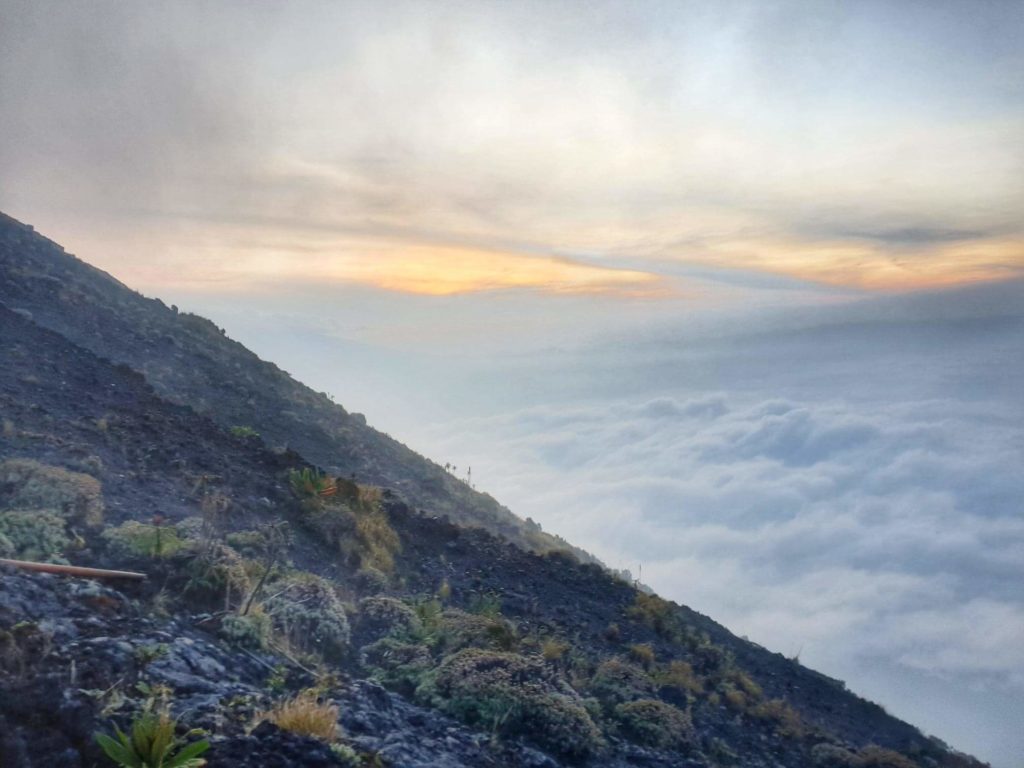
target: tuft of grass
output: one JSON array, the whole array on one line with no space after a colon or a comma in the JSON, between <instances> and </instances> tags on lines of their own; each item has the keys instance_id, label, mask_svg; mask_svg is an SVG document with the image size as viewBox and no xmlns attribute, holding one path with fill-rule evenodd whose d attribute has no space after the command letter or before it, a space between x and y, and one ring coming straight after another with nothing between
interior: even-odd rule
<instances>
[{"instance_id":1,"label":"tuft of grass","mask_svg":"<svg viewBox=\"0 0 1024 768\"><path fill-rule=\"evenodd\" d=\"M335 741L338 736L338 720L339 710L336 704L320 700L313 691L308 690L277 703L270 711L264 713L259 719L270 721L282 729L294 733L315 738L328 743Z\"/></svg>"}]
</instances>

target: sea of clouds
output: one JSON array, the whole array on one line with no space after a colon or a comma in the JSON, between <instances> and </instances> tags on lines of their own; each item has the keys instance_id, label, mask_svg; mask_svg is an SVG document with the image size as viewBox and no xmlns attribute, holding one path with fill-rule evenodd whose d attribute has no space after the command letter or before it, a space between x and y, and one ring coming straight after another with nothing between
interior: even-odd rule
<instances>
[{"instance_id":1,"label":"sea of clouds","mask_svg":"<svg viewBox=\"0 0 1024 768\"><path fill-rule=\"evenodd\" d=\"M1014 725L1024 718L1024 501L1024 324L1008 318L898 321L772 332L743 340L715 341L700 348L663 342L606 348L589 364L575 359L564 379L548 367L532 373L557 383L542 402L497 413L444 420L416 442L427 454L472 465L473 481L516 511L598 555L614 568L628 568L660 593L709 615L739 634L839 678L913 723L1001 766L1018 765L1024 739ZM705 385L712 380L733 384L716 390Z\"/></svg>"}]
</instances>

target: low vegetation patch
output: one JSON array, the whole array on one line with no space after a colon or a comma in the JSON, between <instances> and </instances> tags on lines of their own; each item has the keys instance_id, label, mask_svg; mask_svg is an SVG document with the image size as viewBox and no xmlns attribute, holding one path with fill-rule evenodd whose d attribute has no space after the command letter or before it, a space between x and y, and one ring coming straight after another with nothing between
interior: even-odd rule
<instances>
[{"instance_id":1,"label":"low vegetation patch","mask_svg":"<svg viewBox=\"0 0 1024 768\"><path fill-rule=\"evenodd\" d=\"M674 750L682 749L694 741L694 731L692 722L689 714L665 702L655 699L642 699L619 704L615 709L615 718L621 725L624 733L628 738L641 744L659 749Z\"/></svg>"},{"instance_id":2,"label":"low vegetation patch","mask_svg":"<svg viewBox=\"0 0 1024 768\"><path fill-rule=\"evenodd\" d=\"M306 690L291 698L280 701L270 710L262 714L259 719L270 721L282 729L294 733L315 738L328 743L335 741L339 735L338 722L339 710L336 704L321 700L314 691Z\"/></svg>"},{"instance_id":3,"label":"low vegetation patch","mask_svg":"<svg viewBox=\"0 0 1024 768\"><path fill-rule=\"evenodd\" d=\"M523 735L555 753L572 757L585 757L599 751L603 745L602 737L579 696L564 679L539 658L468 648L445 658L430 681L421 686L419 694L444 711L467 722L487 729L496 735Z\"/></svg>"}]
</instances>

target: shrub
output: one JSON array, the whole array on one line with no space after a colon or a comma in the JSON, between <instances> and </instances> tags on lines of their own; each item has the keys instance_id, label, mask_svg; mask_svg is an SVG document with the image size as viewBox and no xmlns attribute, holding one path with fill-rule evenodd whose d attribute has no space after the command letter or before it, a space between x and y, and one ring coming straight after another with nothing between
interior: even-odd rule
<instances>
[{"instance_id":1,"label":"shrub","mask_svg":"<svg viewBox=\"0 0 1024 768\"><path fill-rule=\"evenodd\" d=\"M100 483L93 477L26 459L12 459L0 463L0 509L43 509L52 510L70 522L91 527L101 525L104 511Z\"/></svg>"},{"instance_id":2,"label":"shrub","mask_svg":"<svg viewBox=\"0 0 1024 768\"><path fill-rule=\"evenodd\" d=\"M338 501L308 507L305 522L323 538L338 548L344 558L353 565L362 568L372 568L384 574L390 574L394 568L394 557L401 549L401 543L385 512L376 507L360 511Z\"/></svg>"},{"instance_id":3,"label":"shrub","mask_svg":"<svg viewBox=\"0 0 1024 768\"><path fill-rule=\"evenodd\" d=\"M270 638L272 627L270 618L265 614L260 606L254 606L247 615L229 614L222 619L220 627L220 635L230 642L242 647L254 649L260 649L265 648Z\"/></svg>"},{"instance_id":4,"label":"shrub","mask_svg":"<svg viewBox=\"0 0 1024 768\"><path fill-rule=\"evenodd\" d=\"M547 749L566 756L585 757L599 750L604 742L577 693L541 659L477 649L468 649L446 657L438 668L431 684L421 687L420 694L427 696L441 709L469 723L488 727L495 733L529 736Z\"/></svg>"},{"instance_id":5,"label":"shrub","mask_svg":"<svg viewBox=\"0 0 1024 768\"><path fill-rule=\"evenodd\" d=\"M287 637L292 646L304 651L318 653L327 658L336 658L343 654L349 642L350 630L346 611L333 586L329 581L308 573L301 573L273 583L268 589L273 594L263 602L264 610L270 615L274 628Z\"/></svg>"},{"instance_id":6,"label":"shrub","mask_svg":"<svg viewBox=\"0 0 1024 768\"><path fill-rule=\"evenodd\" d=\"M359 602L357 615L354 623L353 634L357 645L361 646L375 641L387 636L417 636L423 628L414 609L397 599L383 596L367 597Z\"/></svg>"},{"instance_id":7,"label":"shrub","mask_svg":"<svg viewBox=\"0 0 1024 768\"><path fill-rule=\"evenodd\" d=\"M632 740L648 746L660 749L680 749L692 743L694 738L694 730L689 714L665 702L654 699L641 699L620 704L615 709L615 717L621 723L624 733Z\"/></svg>"},{"instance_id":8,"label":"shrub","mask_svg":"<svg viewBox=\"0 0 1024 768\"><path fill-rule=\"evenodd\" d=\"M859 765L858 758L855 753L842 747L827 743L820 743L811 748L811 756L815 765L824 768L854 768Z\"/></svg>"},{"instance_id":9,"label":"shrub","mask_svg":"<svg viewBox=\"0 0 1024 768\"><path fill-rule=\"evenodd\" d=\"M655 652L650 644L635 644L630 646L628 651L630 659L641 666L645 669L649 669L654 664L655 658Z\"/></svg>"},{"instance_id":10,"label":"shrub","mask_svg":"<svg viewBox=\"0 0 1024 768\"><path fill-rule=\"evenodd\" d=\"M590 693L608 707L635 700L652 698L655 693L654 683L644 670L619 659L609 659L600 664L588 686Z\"/></svg>"},{"instance_id":11,"label":"shrub","mask_svg":"<svg viewBox=\"0 0 1024 768\"><path fill-rule=\"evenodd\" d=\"M627 609L627 615L651 628L661 637L670 637L678 628L679 623L674 606L667 601L657 596L638 591L634 600L634 604Z\"/></svg>"},{"instance_id":12,"label":"shrub","mask_svg":"<svg viewBox=\"0 0 1024 768\"><path fill-rule=\"evenodd\" d=\"M294 733L319 739L326 742L333 742L338 736L338 717L339 711L337 705L319 700L315 692L306 690L291 698L279 702L269 711L263 714L260 719L270 721L282 729Z\"/></svg>"},{"instance_id":13,"label":"shrub","mask_svg":"<svg viewBox=\"0 0 1024 768\"><path fill-rule=\"evenodd\" d=\"M113 556L121 558L144 557L170 557L183 548L185 543L178 534L175 528L162 525L146 524L135 521L128 521L118 526L104 530L101 536Z\"/></svg>"},{"instance_id":14,"label":"shrub","mask_svg":"<svg viewBox=\"0 0 1024 768\"><path fill-rule=\"evenodd\" d=\"M201 740L187 744L175 736L176 723L166 712L160 713L145 710L133 722L127 735L115 726L115 737L99 733L93 736L105 754L113 761L124 768L197 768L206 764L200 756L210 748L209 741Z\"/></svg>"},{"instance_id":15,"label":"shrub","mask_svg":"<svg viewBox=\"0 0 1024 768\"><path fill-rule=\"evenodd\" d=\"M431 667L432 661L429 651L425 646L406 642L390 637L385 637L361 648L360 663L371 671L371 677L381 683L406 695L411 695L422 681L424 675Z\"/></svg>"},{"instance_id":16,"label":"shrub","mask_svg":"<svg viewBox=\"0 0 1024 768\"><path fill-rule=\"evenodd\" d=\"M398 534L391 525L386 513L378 509L356 515L356 532L361 544L360 558L362 567L372 567L386 574L394 571L394 557L402 550Z\"/></svg>"},{"instance_id":17,"label":"shrub","mask_svg":"<svg viewBox=\"0 0 1024 768\"><path fill-rule=\"evenodd\" d=\"M16 558L45 562L66 563L63 554L71 542L66 533L66 520L55 512L40 510L14 510L0 513L0 534L7 544L0 544Z\"/></svg>"},{"instance_id":18,"label":"shrub","mask_svg":"<svg viewBox=\"0 0 1024 768\"><path fill-rule=\"evenodd\" d=\"M541 655L546 661L553 662L561 660L571 645L556 638L546 638L541 645Z\"/></svg>"},{"instance_id":19,"label":"shrub","mask_svg":"<svg viewBox=\"0 0 1024 768\"><path fill-rule=\"evenodd\" d=\"M367 565L359 568L354 577L355 585L360 593L375 595L388 590L389 580L388 576L378 569L372 566Z\"/></svg>"},{"instance_id":20,"label":"shrub","mask_svg":"<svg viewBox=\"0 0 1024 768\"><path fill-rule=\"evenodd\" d=\"M259 438L259 433L252 427L244 425L237 425L231 427L229 431L233 436L244 439L255 438Z\"/></svg>"},{"instance_id":21,"label":"shrub","mask_svg":"<svg viewBox=\"0 0 1024 768\"><path fill-rule=\"evenodd\" d=\"M918 768L916 763L901 753L875 745L867 745L858 751L858 764L867 768Z\"/></svg>"},{"instance_id":22,"label":"shrub","mask_svg":"<svg viewBox=\"0 0 1024 768\"><path fill-rule=\"evenodd\" d=\"M703 692L703 685L701 679L695 673L691 665L682 661L675 660L669 663L669 667L655 675L655 680L660 686L672 688L690 694L696 695Z\"/></svg>"},{"instance_id":23,"label":"shrub","mask_svg":"<svg viewBox=\"0 0 1024 768\"><path fill-rule=\"evenodd\" d=\"M447 609L442 612L440 619L440 634L441 644L446 654L471 647L508 651L514 650L518 642L516 631L512 624L503 618L469 613L456 609Z\"/></svg>"},{"instance_id":24,"label":"shrub","mask_svg":"<svg viewBox=\"0 0 1024 768\"><path fill-rule=\"evenodd\" d=\"M258 564L244 558L232 548L226 545L213 542L198 553L191 556L184 566L183 571L187 579L182 589L185 594L194 599L228 603L232 595L246 595L252 588L252 574L258 569Z\"/></svg>"},{"instance_id":25,"label":"shrub","mask_svg":"<svg viewBox=\"0 0 1024 768\"><path fill-rule=\"evenodd\" d=\"M732 669L728 676L728 680L744 693L749 700L760 700L764 696L762 688L751 678L744 671L737 669Z\"/></svg>"},{"instance_id":26,"label":"shrub","mask_svg":"<svg viewBox=\"0 0 1024 768\"><path fill-rule=\"evenodd\" d=\"M806 730L801 717L799 713L785 701L780 699L773 699L759 704L750 710L750 715L758 719L772 722L776 725L776 730L780 735L792 738L799 738L805 735Z\"/></svg>"}]
</instances>

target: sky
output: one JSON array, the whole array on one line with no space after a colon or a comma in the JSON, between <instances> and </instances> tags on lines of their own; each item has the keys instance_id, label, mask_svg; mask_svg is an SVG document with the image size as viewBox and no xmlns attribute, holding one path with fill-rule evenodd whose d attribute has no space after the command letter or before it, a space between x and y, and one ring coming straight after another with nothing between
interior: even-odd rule
<instances>
[{"instance_id":1,"label":"sky","mask_svg":"<svg viewBox=\"0 0 1024 768\"><path fill-rule=\"evenodd\" d=\"M835 676L926 730L1003 768L1024 766L1024 480L1024 52L1024 4L1017 2L798 2L70 3L0 0L0 207L136 289L209 316L248 346L430 457L472 469L476 486L644 581L758 642Z\"/></svg>"}]
</instances>

